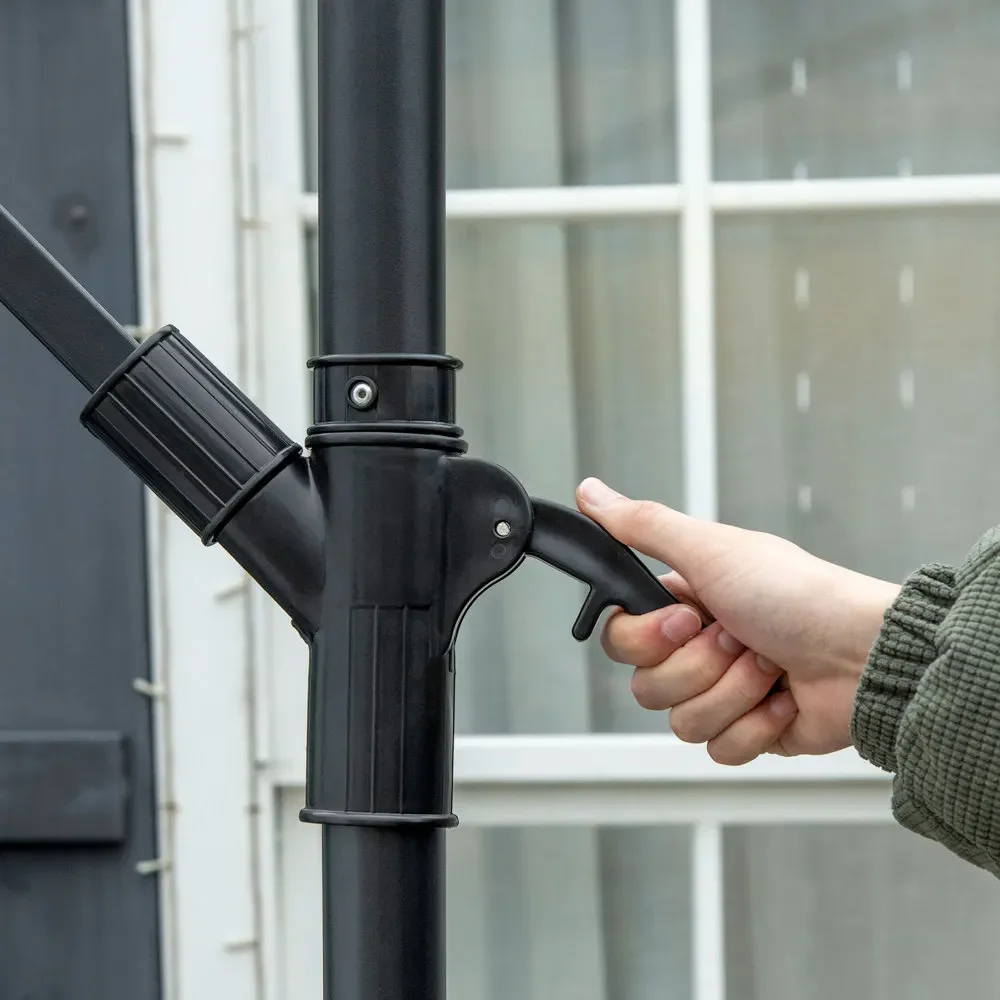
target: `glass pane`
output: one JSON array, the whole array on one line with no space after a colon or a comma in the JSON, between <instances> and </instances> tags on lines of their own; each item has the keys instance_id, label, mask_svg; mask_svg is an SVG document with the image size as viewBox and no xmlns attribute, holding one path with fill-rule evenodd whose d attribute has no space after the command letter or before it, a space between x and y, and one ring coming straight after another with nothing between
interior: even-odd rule
<instances>
[{"instance_id":1,"label":"glass pane","mask_svg":"<svg viewBox=\"0 0 1000 1000\"><path fill-rule=\"evenodd\" d=\"M941 847L892 825L865 827L769 827L729 830L725 836L725 907L728 995L745 1000L843 1000L848 997L938 1000L942 997L985 997L995 995L1000 969L1000 957L995 944L1000 908L995 879L950 855Z\"/></svg>"},{"instance_id":2,"label":"glass pane","mask_svg":"<svg viewBox=\"0 0 1000 1000\"><path fill-rule=\"evenodd\" d=\"M588 475L599 475L622 490L679 504L683 499L677 296L677 232L673 221L603 224L451 225L448 246L448 346L467 363L459 378L459 416L473 453L510 468L532 494L573 506L575 485ZM608 664L596 640L581 648L568 632L585 595L575 581L532 561L480 598L463 624L458 643L458 731L496 733L580 732L614 730L667 731L666 715L639 710L630 694L628 669Z\"/></svg>"},{"instance_id":3,"label":"glass pane","mask_svg":"<svg viewBox=\"0 0 1000 1000\"><path fill-rule=\"evenodd\" d=\"M589 828L481 829L460 827L449 835L448 906L449 996L479 1000L662 1000L666 988L671 997L690 998L690 928L691 896L688 833L685 829L596 829Z\"/></svg>"},{"instance_id":4,"label":"glass pane","mask_svg":"<svg viewBox=\"0 0 1000 1000\"><path fill-rule=\"evenodd\" d=\"M1000 417L1000 283L1000 214L951 210L915 213L733 219L718 228L718 345L721 515L724 520L785 535L822 556L897 581L926 560L958 561L982 532L997 521L1000 467L992 460Z\"/></svg>"},{"instance_id":5,"label":"glass pane","mask_svg":"<svg viewBox=\"0 0 1000 1000\"><path fill-rule=\"evenodd\" d=\"M980 0L712 0L713 84L716 177L723 179L874 176L878 175L995 172L1000 169L1000 6Z\"/></svg>"},{"instance_id":6,"label":"glass pane","mask_svg":"<svg viewBox=\"0 0 1000 1000\"><path fill-rule=\"evenodd\" d=\"M448 995L463 1000L662 1000L666 988L678 1000L691 997L691 899L689 834L685 828L601 829L581 827L486 829L462 826L448 833L447 901ZM283 792L280 811L279 898L285 977L283 996L304 998L321 996L321 866L318 828L298 822L301 792Z\"/></svg>"},{"instance_id":7,"label":"glass pane","mask_svg":"<svg viewBox=\"0 0 1000 1000\"><path fill-rule=\"evenodd\" d=\"M674 135L673 0L637 0L622 6L599 0L448 0L446 31L447 176L451 188L569 185L607 183L667 182L675 177ZM316 188L316 0L302 0L305 45L308 189Z\"/></svg>"}]
</instances>

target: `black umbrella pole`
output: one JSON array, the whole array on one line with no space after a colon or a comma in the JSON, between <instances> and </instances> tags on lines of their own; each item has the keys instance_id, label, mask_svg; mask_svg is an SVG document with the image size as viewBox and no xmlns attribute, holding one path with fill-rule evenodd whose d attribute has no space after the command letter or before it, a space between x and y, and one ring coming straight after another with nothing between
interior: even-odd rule
<instances>
[{"instance_id":1,"label":"black umbrella pole","mask_svg":"<svg viewBox=\"0 0 1000 1000\"><path fill-rule=\"evenodd\" d=\"M325 1000L445 1000L444 883L444 828L452 824L453 673L446 534L449 459L465 450L454 420L455 361L444 356L442 297L444 205L443 154L443 13L441 0L319 0L319 217L320 357L314 358L315 416L307 442L327 519L326 573L320 629L312 641L306 805L302 819L323 825L324 989ZM485 559L496 540L488 530Z\"/></svg>"},{"instance_id":2,"label":"black umbrella pole","mask_svg":"<svg viewBox=\"0 0 1000 1000\"><path fill-rule=\"evenodd\" d=\"M323 354L388 353L406 352L436 354L443 353L442 295L444 206L443 53L443 0L319 0L319 137L320 350Z\"/></svg>"},{"instance_id":3,"label":"black umbrella pole","mask_svg":"<svg viewBox=\"0 0 1000 1000\"><path fill-rule=\"evenodd\" d=\"M324 929L328 997L411 998L437 1000L445 996L444 969L443 900L444 831L435 828L408 830L327 826L323 831L323 894L332 901Z\"/></svg>"}]
</instances>

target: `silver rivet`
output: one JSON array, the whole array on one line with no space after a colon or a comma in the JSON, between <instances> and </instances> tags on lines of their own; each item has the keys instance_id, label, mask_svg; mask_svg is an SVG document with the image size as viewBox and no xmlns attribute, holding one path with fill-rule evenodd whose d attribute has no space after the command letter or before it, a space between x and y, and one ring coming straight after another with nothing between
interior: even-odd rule
<instances>
[{"instance_id":1,"label":"silver rivet","mask_svg":"<svg viewBox=\"0 0 1000 1000\"><path fill-rule=\"evenodd\" d=\"M349 393L349 398L352 405L357 408L362 410L370 408L374 404L376 396L376 392L374 384L367 380L363 379L358 379L350 386Z\"/></svg>"},{"instance_id":2,"label":"silver rivet","mask_svg":"<svg viewBox=\"0 0 1000 1000\"><path fill-rule=\"evenodd\" d=\"M494 525L494 531L497 537L501 538L505 538L509 537L512 531L511 525L508 521L500 520Z\"/></svg>"}]
</instances>

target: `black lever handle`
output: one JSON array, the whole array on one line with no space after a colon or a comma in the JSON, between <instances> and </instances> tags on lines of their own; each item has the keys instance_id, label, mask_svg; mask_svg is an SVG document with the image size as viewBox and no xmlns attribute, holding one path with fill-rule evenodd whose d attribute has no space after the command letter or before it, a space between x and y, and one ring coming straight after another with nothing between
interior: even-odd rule
<instances>
[{"instance_id":1,"label":"black lever handle","mask_svg":"<svg viewBox=\"0 0 1000 1000\"><path fill-rule=\"evenodd\" d=\"M590 591L573 626L572 635L580 642L590 637L602 612L608 607L617 606L634 615L644 614L679 602L649 570L632 550L618 541L595 521L576 511L548 501L532 498L533 524L526 552L589 585Z\"/></svg>"}]
</instances>

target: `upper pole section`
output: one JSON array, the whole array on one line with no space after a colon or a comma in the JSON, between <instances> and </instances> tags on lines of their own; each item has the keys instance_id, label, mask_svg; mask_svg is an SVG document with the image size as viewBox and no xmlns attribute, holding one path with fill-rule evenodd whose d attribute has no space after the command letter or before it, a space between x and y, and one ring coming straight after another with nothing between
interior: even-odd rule
<instances>
[{"instance_id":1,"label":"upper pole section","mask_svg":"<svg viewBox=\"0 0 1000 1000\"><path fill-rule=\"evenodd\" d=\"M386 353L443 354L443 241L444 221L443 130L443 0L319 0L319 227L320 349L323 354Z\"/></svg>"}]
</instances>

